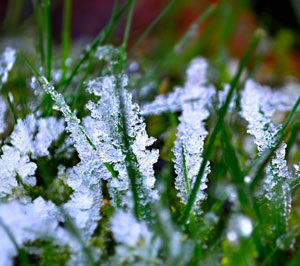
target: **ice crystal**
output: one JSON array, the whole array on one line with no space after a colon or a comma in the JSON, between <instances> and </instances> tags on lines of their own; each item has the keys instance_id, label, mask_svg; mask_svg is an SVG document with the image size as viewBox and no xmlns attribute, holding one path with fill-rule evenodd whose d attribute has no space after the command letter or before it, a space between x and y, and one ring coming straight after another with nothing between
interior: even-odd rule
<instances>
[{"instance_id":1,"label":"ice crystal","mask_svg":"<svg viewBox=\"0 0 300 266\"><path fill-rule=\"evenodd\" d=\"M206 87L202 86L206 81L205 70L206 72L207 63L202 59L198 59L192 61L187 71L187 80L185 86L185 91L191 91L195 98L193 101L182 102L182 113L179 119L180 121L177 132L177 138L173 150L175 156L174 160L177 177L176 176L175 186L179 191L178 195L183 203L186 203L190 195L190 191L194 184L202 162L202 155L204 143L204 140L208 132L206 130L204 126L204 121L208 118L209 114L207 108L215 92L214 88L208 86ZM200 189L197 196L194 209L199 211L199 203L207 197L204 191L207 187L207 176L210 170L207 163L206 169L201 181Z\"/></svg>"},{"instance_id":2,"label":"ice crystal","mask_svg":"<svg viewBox=\"0 0 300 266\"><path fill-rule=\"evenodd\" d=\"M0 204L0 236L1 240L0 257L0 266L8 266L13 265L13 257L17 255L17 250L10 237L7 230L8 229L18 246L22 247L25 241L34 240L38 238L52 238L58 225L58 221L56 218L56 208L54 204L50 202L46 202L41 198L37 198L34 202L26 205L20 204L19 202L15 201ZM10 213L13 209L13 215Z\"/></svg>"},{"instance_id":3,"label":"ice crystal","mask_svg":"<svg viewBox=\"0 0 300 266\"><path fill-rule=\"evenodd\" d=\"M111 260L112 265L122 265L126 264L135 265L140 265L141 262L145 264L156 259L159 251L159 241L154 240L154 236L152 232L147 227L146 223L137 221L132 214L118 209L111 219L111 228L115 241L119 244L116 248L116 254ZM139 261L140 263L136 262Z\"/></svg>"},{"instance_id":4,"label":"ice crystal","mask_svg":"<svg viewBox=\"0 0 300 266\"><path fill-rule=\"evenodd\" d=\"M274 148L278 141L277 133L281 126L273 124L271 119L276 110L289 110L292 106L292 99L296 99L291 95L287 95L283 97L277 92L273 92L270 88L260 86L252 81L248 81L245 86L245 90L242 94L241 104L242 108L241 114L248 122L247 132L254 136L259 155L269 149ZM291 206L291 188L290 190L291 175L288 169L285 157L286 149L286 144L281 142L275 152L266 168L266 177L264 181L264 187L266 191L266 197L274 207L283 210L281 214L282 218L287 222Z\"/></svg>"},{"instance_id":5,"label":"ice crystal","mask_svg":"<svg viewBox=\"0 0 300 266\"><path fill-rule=\"evenodd\" d=\"M187 74L186 81L184 87L176 87L174 92L170 93L167 95L158 95L152 103L147 104L142 107L142 115L148 115L159 114L168 111L176 111L181 110L184 103L196 100L200 98L210 98L214 93L214 89L211 85L206 85L207 81L207 70L208 64L206 60L202 58L197 58L192 60L187 70Z\"/></svg>"},{"instance_id":6,"label":"ice crystal","mask_svg":"<svg viewBox=\"0 0 300 266\"><path fill-rule=\"evenodd\" d=\"M180 123L178 127L177 136L173 150L175 156L174 160L177 177L176 176L175 186L179 191L178 195L183 203L187 203L189 196L202 162L202 155L204 144L204 140L207 134L208 133L204 127L204 121L208 118L209 114L205 107L207 99L203 99L196 102L188 103L183 106L183 111L180 117ZM207 176L210 170L208 164L207 164L205 172L203 175L195 203L195 210L199 210L199 204L207 197L204 191L207 187Z\"/></svg>"},{"instance_id":7,"label":"ice crystal","mask_svg":"<svg viewBox=\"0 0 300 266\"><path fill-rule=\"evenodd\" d=\"M5 113L7 109L7 107L6 103L0 95L0 133L1 135L4 131L6 127L5 118Z\"/></svg>"},{"instance_id":8,"label":"ice crystal","mask_svg":"<svg viewBox=\"0 0 300 266\"><path fill-rule=\"evenodd\" d=\"M132 96L125 88L127 85L127 76L118 77L107 76L89 81L87 87L88 91L101 98L96 102L90 101L87 106L91 113L91 117L85 121L87 131L90 135L93 142L98 147L99 155L104 162L112 163L114 170L118 172L118 175L112 179L108 180L112 196L116 188L120 192L129 190L130 178L128 171L128 164L130 159L132 166L141 176L136 178L137 186L140 187L142 193L145 193L145 198L142 199L142 204L146 204L148 200L153 199L157 197L154 187L155 181L153 167L153 163L157 161L158 156L158 152L154 150L147 150L147 147L153 143L154 139L147 136L144 122L139 113L139 108L137 104L132 103Z\"/></svg>"},{"instance_id":9,"label":"ice crystal","mask_svg":"<svg viewBox=\"0 0 300 266\"><path fill-rule=\"evenodd\" d=\"M7 82L8 77L8 73L12 68L15 61L16 56L16 52L13 48L9 47L6 47L4 51L0 56L0 89L1 89L3 84Z\"/></svg>"}]
</instances>

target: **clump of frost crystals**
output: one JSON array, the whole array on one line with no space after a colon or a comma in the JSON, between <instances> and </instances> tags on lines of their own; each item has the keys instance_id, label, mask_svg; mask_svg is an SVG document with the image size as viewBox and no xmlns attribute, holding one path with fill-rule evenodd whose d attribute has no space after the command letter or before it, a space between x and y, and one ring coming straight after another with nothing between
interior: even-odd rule
<instances>
[{"instance_id":1,"label":"clump of frost crystals","mask_svg":"<svg viewBox=\"0 0 300 266\"><path fill-rule=\"evenodd\" d=\"M0 256L0 266L11 266L15 264L13 260L17 253L16 247L8 233L10 233L19 247L23 246L24 242L29 241L33 241L37 239L51 239L55 236L57 236L58 224L59 220L57 219L59 216L55 205L51 202L46 202L40 196L31 203L25 205L21 204L15 200L5 203L0 203L0 237L1 241ZM61 240L57 240L55 244L59 245L63 244Z\"/></svg>"},{"instance_id":2,"label":"clump of frost crystals","mask_svg":"<svg viewBox=\"0 0 300 266\"><path fill-rule=\"evenodd\" d=\"M6 103L0 95L0 133L1 135L4 131L6 127L5 120L5 113L7 109L7 107Z\"/></svg>"},{"instance_id":3,"label":"clump of frost crystals","mask_svg":"<svg viewBox=\"0 0 300 266\"><path fill-rule=\"evenodd\" d=\"M211 98L215 91L214 87L210 85L206 85L207 81L207 71L208 65L207 61L203 58L194 58L191 62L187 70L187 74L186 82L184 87L175 87L174 92L170 93L167 95L159 95L155 98L153 102L147 104L142 107L142 115L148 115L159 114L168 111L177 111L182 110L182 106L186 103L200 99Z\"/></svg>"},{"instance_id":4,"label":"clump of frost crystals","mask_svg":"<svg viewBox=\"0 0 300 266\"><path fill-rule=\"evenodd\" d=\"M101 181L103 179L107 179L112 176L99 159L96 151L96 147L92 144L89 138L79 120L66 103L62 94L58 93L53 86L45 78L41 76L40 81L46 93L49 93L55 104L53 108L59 110L63 115L67 124L66 130L70 133L76 149L80 158L80 162L72 168L67 170L65 183L74 190L69 201L63 205L66 215L70 217L78 229L86 245L88 243L101 217L99 211L102 204ZM78 247L75 245L71 251L72 255L71 262L78 264L84 256L82 252L79 252Z\"/></svg>"},{"instance_id":5,"label":"clump of frost crystals","mask_svg":"<svg viewBox=\"0 0 300 266\"><path fill-rule=\"evenodd\" d=\"M23 184L33 186L36 184L35 172L37 168L36 164L30 160L38 157L49 156L49 152L48 149L53 141L55 141L64 130L64 125L63 121L53 117L45 118L36 118L32 113L24 119L18 119L10 138L10 143L2 146L2 154L0 158L0 199L9 195L12 193L12 189L17 188L22 191L22 187L17 180L18 175Z\"/></svg>"},{"instance_id":6,"label":"clump of frost crystals","mask_svg":"<svg viewBox=\"0 0 300 266\"><path fill-rule=\"evenodd\" d=\"M241 115L245 118L248 123L247 132L254 136L254 140L257 146L259 155L262 155L263 152L274 147L277 143L276 134L281 127L281 125L276 125L271 121L272 117L277 110L284 111L291 109L295 99L294 94L286 95L284 90L273 92L270 88L261 86L251 80L246 83L244 91L242 93L241 104L242 108ZM266 191L266 197L274 208L278 209L283 223L287 223L291 207L291 193L290 184L292 177L289 171L285 157L286 151L286 144L282 141L278 147L266 168L266 177L264 181L264 187Z\"/></svg>"},{"instance_id":7,"label":"clump of frost crystals","mask_svg":"<svg viewBox=\"0 0 300 266\"><path fill-rule=\"evenodd\" d=\"M97 102L88 102L87 107L92 115L84 120L85 127L93 142L97 146L98 154L103 162L111 164L113 168L118 174L108 180L108 185L111 195L116 204L116 191L122 202L122 204L131 205L130 201L132 201L129 190L131 178L134 178L141 197L140 200L142 205L146 205L150 201L157 199L157 192L154 188L155 179L154 175L153 164L158 160L158 151L146 149L154 142L154 138L149 138L146 131L146 127L137 104L132 102L132 96L125 88L127 85L127 76L123 75L118 77L112 76L106 76L92 80L87 83L87 90L96 96L100 97ZM129 175L128 168L129 165L133 168L137 176L133 177Z\"/></svg>"},{"instance_id":8,"label":"clump of frost crystals","mask_svg":"<svg viewBox=\"0 0 300 266\"><path fill-rule=\"evenodd\" d=\"M16 50L10 47L6 47L4 51L0 56L0 90L3 84L7 82L8 77L8 73L12 68L15 61L16 55Z\"/></svg>"},{"instance_id":9,"label":"clump of frost crystals","mask_svg":"<svg viewBox=\"0 0 300 266\"><path fill-rule=\"evenodd\" d=\"M111 219L111 229L115 240L117 244L116 249L116 253L111 259L111 265L142 265L141 262L146 264L156 260L159 252L159 241L155 240L152 232L148 228L146 223L137 221L132 214L118 209Z\"/></svg>"},{"instance_id":10,"label":"clump of frost crystals","mask_svg":"<svg viewBox=\"0 0 300 266\"><path fill-rule=\"evenodd\" d=\"M194 59L191 63L187 71L187 79L184 88L186 95L189 91L191 98L196 98L192 101L183 101L182 106L182 115L179 117L180 123L178 127L177 136L173 150L175 157L173 160L175 164L175 169L177 176L175 182L175 186L179 191L178 195L183 203L187 203L190 193L190 191L194 184L202 162L202 155L204 144L204 140L208 133L204 126L204 121L208 118L209 114L207 109L212 97L215 93L215 89L209 86L205 86L206 80L206 72L207 64L205 60L201 59ZM207 187L207 176L210 171L209 165L207 163L205 171L202 177L200 188L198 192L194 207L194 210L199 213L201 212L199 206L200 202L206 198L204 191Z\"/></svg>"},{"instance_id":11,"label":"clump of frost crystals","mask_svg":"<svg viewBox=\"0 0 300 266\"><path fill-rule=\"evenodd\" d=\"M9 47L6 47L4 51L0 56L0 93L4 83L6 83L8 78L8 73L12 68L15 61L16 56L16 52L13 48ZM7 107L6 103L0 94L0 133L1 135L4 131L6 126L5 121L5 113L7 109Z\"/></svg>"}]
</instances>

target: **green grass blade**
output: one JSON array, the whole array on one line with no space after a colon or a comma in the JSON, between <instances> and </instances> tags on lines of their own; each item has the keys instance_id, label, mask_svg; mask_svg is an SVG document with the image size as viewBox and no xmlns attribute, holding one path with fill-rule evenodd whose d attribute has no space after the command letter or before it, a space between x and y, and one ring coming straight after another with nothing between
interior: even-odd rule
<instances>
[{"instance_id":1,"label":"green grass blade","mask_svg":"<svg viewBox=\"0 0 300 266\"><path fill-rule=\"evenodd\" d=\"M45 61L44 42L43 31L43 27L42 12L39 0L33 0L33 3L35 16L37 28L38 38L38 48L40 56L41 61L41 65L43 65L44 67Z\"/></svg>"},{"instance_id":2,"label":"green grass blade","mask_svg":"<svg viewBox=\"0 0 300 266\"><path fill-rule=\"evenodd\" d=\"M187 223L190 213L196 198L197 192L199 189L201 183L201 179L204 172L209 159L212 153L216 139L219 133L222 129L223 121L227 112L229 105L233 95L234 91L237 87L240 77L252 53L255 49L257 45L263 34L261 30L258 30L254 35L246 51L241 60L239 65L238 70L232 81L230 85L230 89L227 96L225 101L221 108L220 107L219 116L217 122L209 139L206 147L203 153L203 160L201 164L200 169L197 175L195 183L185 209L181 218L179 221L179 225L183 226Z\"/></svg>"},{"instance_id":3,"label":"green grass blade","mask_svg":"<svg viewBox=\"0 0 300 266\"><path fill-rule=\"evenodd\" d=\"M52 39L51 24L50 5L50 0L44 0L44 20L46 44L46 60L45 73L48 80L51 80L52 60Z\"/></svg>"},{"instance_id":4,"label":"green grass blade","mask_svg":"<svg viewBox=\"0 0 300 266\"><path fill-rule=\"evenodd\" d=\"M130 2L130 6L127 18L126 24L125 31L123 39L123 41L122 45L126 47L128 40L131 26L133 14L136 2L136 0L131 0Z\"/></svg>"},{"instance_id":5,"label":"green grass blade","mask_svg":"<svg viewBox=\"0 0 300 266\"><path fill-rule=\"evenodd\" d=\"M69 56L70 52L71 41L70 40L70 31L71 11L71 1L73 0L64 0L63 20L62 40L62 80L64 80L67 72L67 64L66 62Z\"/></svg>"},{"instance_id":6,"label":"green grass blade","mask_svg":"<svg viewBox=\"0 0 300 266\"><path fill-rule=\"evenodd\" d=\"M148 27L139 38L129 51L129 56L133 51L137 50L136 49L144 39L151 31L159 22L168 12L174 5L178 0L172 0L162 11Z\"/></svg>"},{"instance_id":7,"label":"green grass blade","mask_svg":"<svg viewBox=\"0 0 300 266\"><path fill-rule=\"evenodd\" d=\"M190 32L194 30L195 26L195 24L198 28L203 21L204 21L215 12L218 6L215 4L213 4L209 6L207 10L206 10L201 14L198 17L190 26L189 28L183 35L167 53L163 56L158 61L153 67L150 71L148 71L146 75L147 75L145 79L147 80L153 76L158 70L160 66L167 62L169 58L173 55L176 49L176 47L183 46L187 41L188 43L189 39Z\"/></svg>"},{"instance_id":8,"label":"green grass blade","mask_svg":"<svg viewBox=\"0 0 300 266\"><path fill-rule=\"evenodd\" d=\"M85 63L92 53L97 47L103 43L103 42L111 32L113 27L115 24L124 13L127 8L129 4L129 1L125 1L127 2L112 16L110 21L108 24L101 32L92 42L89 49L86 52L81 58L77 64L76 64L68 78L63 82L64 87L64 91L66 89L71 82L74 77L76 76L79 71L80 67Z\"/></svg>"}]
</instances>

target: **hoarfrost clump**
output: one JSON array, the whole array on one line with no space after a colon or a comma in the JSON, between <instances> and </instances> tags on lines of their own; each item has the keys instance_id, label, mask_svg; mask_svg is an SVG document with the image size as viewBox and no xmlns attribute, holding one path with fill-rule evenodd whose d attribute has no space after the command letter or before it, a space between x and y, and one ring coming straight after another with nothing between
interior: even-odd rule
<instances>
[{"instance_id":1,"label":"hoarfrost clump","mask_svg":"<svg viewBox=\"0 0 300 266\"><path fill-rule=\"evenodd\" d=\"M154 142L154 138L149 138L147 134L144 121L140 114L139 106L132 102L132 96L125 88L127 85L127 76L120 77L108 76L92 80L87 85L88 91L96 96L101 96L97 102L88 101L87 107L91 113L91 117L85 121L87 131L90 135L93 142L98 148L99 154L103 162L112 163L113 169L119 173L116 177L108 180L112 196L114 194L114 190L126 192L129 188L130 178L128 171L128 160L135 160L133 167L139 176L135 177L137 186L143 195L141 199L141 204L146 205L149 201L157 199L157 193L154 187L155 180L153 168L153 164L158 160L158 151L154 150L146 150Z\"/></svg>"},{"instance_id":2,"label":"hoarfrost clump","mask_svg":"<svg viewBox=\"0 0 300 266\"><path fill-rule=\"evenodd\" d=\"M181 110L184 103L193 101L202 98L202 99L209 98L215 93L214 87L206 84L207 82L207 76L206 72L207 70L208 64L206 60L202 58L197 58L192 60L188 68L187 73L187 78L184 87L175 87L174 92L168 94L167 96L163 95L159 95L155 98L153 102L147 104L142 107L142 114L146 116L150 115L159 114L168 111L172 112Z\"/></svg>"},{"instance_id":3,"label":"hoarfrost clump","mask_svg":"<svg viewBox=\"0 0 300 266\"><path fill-rule=\"evenodd\" d=\"M134 265L151 264L156 262L158 257L159 249L159 243L147 226L146 223L137 221L132 214L118 209L111 219L111 229L114 238L117 243L116 253L111 260L112 265L122 265L127 264Z\"/></svg>"},{"instance_id":4,"label":"hoarfrost clump","mask_svg":"<svg viewBox=\"0 0 300 266\"><path fill-rule=\"evenodd\" d=\"M8 77L8 73L12 68L15 61L16 55L16 50L10 47L6 47L4 51L0 56L0 89L1 89L3 84L7 82Z\"/></svg>"},{"instance_id":5,"label":"hoarfrost clump","mask_svg":"<svg viewBox=\"0 0 300 266\"><path fill-rule=\"evenodd\" d=\"M31 186L35 186L36 182L35 173L37 165L29 159L50 155L48 149L53 141L55 141L64 130L64 124L63 120L52 117L46 118L36 118L32 113L24 119L18 119L15 127L10 137L10 146L8 143L2 147L2 154L0 158L0 178L1 182L0 189L0 198L10 195L12 193L12 189L17 188L22 191L22 183L23 184ZM20 178L21 183L20 185L17 179L18 175Z\"/></svg>"},{"instance_id":6,"label":"hoarfrost clump","mask_svg":"<svg viewBox=\"0 0 300 266\"><path fill-rule=\"evenodd\" d=\"M248 122L247 132L253 135L258 149L258 154L261 156L264 151L275 148L276 145L279 145L266 168L266 177L264 181L264 187L266 191L266 198L277 208L282 208L283 212L281 218L287 222L289 216L291 205L291 194L290 183L292 179L291 175L289 171L285 157L286 151L286 144L282 142L278 144L278 138L277 134L281 126L272 123L271 119L277 109L286 110L291 109L294 97L292 95L281 97L283 91L279 94L278 92L274 93L270 88L261 86L250 80L246 83L245 88L242 94L241 104L242 108L241 114Z\"/></svg>"},{"instance_id":7,"label":"hoarfrost clump","mask_svg":"<svg viewBox=\"0 0 300 266\"><path fill-rule=\"evenodd\" d=\"M8 73L12 68L14 64L16 55L16 51L12 48L10 47L6 47L4 51L0 56L0 91L1 91L3 84L7 82L8 77ZM4 131L6 127L5 120L5 113L7 109L6 103L0 94L0 133L1 135Z\"/></svg>"},{"instance_id":8,"label":"hoarfrost clump","mask_svg":"<svg viewBox=\"0 0 300 266\"><path fill-rule=\"evenodd\" d=\"M0 134L2 134L5 130L6 126L5 119L5 115L7 108L6 102L5 102L1 96L0 97Z\"/></svg>"},{"instance_id":9,"label":"hoarfrost clump","mask_svg":"<svg viewBox=\"0 0 300 266\"><path fill-rule=\"evenodd\" d=\"M182 107L182 113L179 118L180 122L177 132L177 138L173 150L175 157L173 160L175 164L175 170L177 175L175 183L175 187L179 191L178 195L182 202L186 204L190 194L191 188L193 187L202 162L202 155L204 144L204 140L208 133L204 126L204 121L209 117L209 113L206 107L210 104L212 97L215 93L215 89L212 87L205 87L207 63L202 59L197 59L192 61L187 71L187 78L185 88L186 94L189 90L196 98L192 101L183 102ZM200 212L199 203L207 197L204 191L207 187L207 176L210 171L209 165L207 163L205 172L202 178L201 183L194 206L194 210L198 213Z\"/></svg>"},{"instance_id":10,"label":"hoarfrost clump","mask_svg":"<svg viewBox=\"0 0 300 266\"><path fill-rule=\"evenodd\" d=\"M32 241L39 238L50 239L55 236L58 225L58 221L56 217L58 217L56 207L53 203L44 201L42 198L37 198L31 203L24 205L14 200L7 203L0 204L0 236L1 240L0 257L0 266L8 266L13 265L13 259L17 254L17 250L8 233L9 232L16 242L16 246L22 247L26 241ZM12 209L13 211L13 215L11 215Z\"/></svg>"}]
</instances>

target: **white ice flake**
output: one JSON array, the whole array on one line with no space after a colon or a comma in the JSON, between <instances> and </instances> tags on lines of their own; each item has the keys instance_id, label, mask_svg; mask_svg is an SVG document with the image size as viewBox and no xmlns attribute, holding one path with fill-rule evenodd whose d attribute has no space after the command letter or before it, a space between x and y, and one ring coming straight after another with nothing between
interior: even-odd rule
<instances>
[{"instance_id":1,"label":"white ice flake","mask_svg":"<svg viewBox=\"0 0 300 266\"><path fill-rule=\"evenodd\" d=\"M8 73L12 68L15 61L16 56L16 52L13 48L9 47L6 47L4 51L0 56L0 91L2 87L2 84L6 83L8 78Z\"/></svg>"},{"instance_id":2,"label":"white ice flake","mask_svg":"<svg viewBox=\"0 0 300 266\"><path fill-rule=\"evenodd\" d=\"M19 175L23 183L32 186L36 184L36 180L34 176L37 167L35 163L30 162L28 155L23 155L17 150L10 146L6 145L1 148L3 153L0 158L0 198L11 194L13 188L17 188L19 185L16 179L16 176Z\"/></svg>"},{"instance_id":3,"label":"white ice flake","mask_svg":"<svg viewBox=\"0 0 300 266\"><path fill-rule=\"evenodd\" d=\"M42 118L36 118L33 114L29 114L24 120L18 119L17 123L11 136L11 144L19 151L23 154L28 154L30 153L33 158L45 156L49 155L48 149L53 141L57 140L65 128L64 126L64 122L62 119L58 119L54 117Z\"/></svg>"},{"instance_id":4,"label":"white ice flake","mask_svg":"<svg viewBox=\"0 0 300 266\"><path fill-rule=\"evenodd\" d=\"M17 255L17 251L11 239L4 228L7 228L14 238L19 246L21 247L25 241L34 240L41 237L50 238L54 236L58 225L58 221L56 218L56 208L54 204L50 202L46 202L41 198L37 198L34 202L26 205L20 204L19 202L15 201L0 204L0 237L1 241L0 256L0 266L13 266L13 257Z\"/></svg>"},{"instance_id":5,"label":"white ice flake","mask_svg":"<svg viewBox=\"0 0 300 266\"><path fill-rule=\"evenodd\" d=\"M132 96L125 88L127 85L127 76L124 75L120 77L106 76L92 80L87 83L87 90L100 98L96 103L91 101L86 105L91 113L91 117L85 120L85 127L93 142L98 148L98 152L99 156L103 162L112 163L114 170L119 174L115 177L108 180L108 185L111 195L115 195L114 190L128 192L130 181L128 174L126 162L126 154L132 152L136 159L135 166L141 177L136 177L138 185L147 196L143 200L142 204L146 204L149 200L157 198L157 194L154 188L155 179L154 176L153 165L157 160L158 156L158 152L154 150L147 150L147 147L153 143L154 139L148 137L144 121L140 114L140 110L138 105L132 102ZM129 147L126 146L126 137L128 142ZM127 148L131 148L130 152Z\"/></svg>"},{"instance_id":6,"label":"white ice flake","mask_svg":"<svg viewBox=\"0 0 300 266\"><path fill-rule=\"evenodd\" d=\"M202 155L204 144L204 140L208 133L204 126L205 121L209 115L207 108L215 92L214 88L207 86L208 87L203 86L206 81L205 71L207 67L206 61L202 59L195 59L191 64L187 72L187 80L185 86L186 91L192 91L195 96L194 101L187 101L182 104L182 115L179 117L180 123L177 130L177 135L173 150L175 157L173 160L175 164L175 169L177 176L175 182L175 187L179 191L178 195L183 203L187 203L191 190L194 184L202 162ZM194 206L194 210L199 213L201 212L199 206L200 202L206 198L206 194L204 191L207 187L207 176L210 171L209 164L207 164L205 171L202 177L200 188L197 195L196 201Z\"/></svg>"},{"instance_id":7,"label":"white ice flake","mask_svg":"<svg viewBox=\"0 0 300 266\"><path fill-rule=\"evenodd\" d=\"M7 108L6 102L4 100L0 95L0 133L1 135L4 131L6 127L5 119L5 115Z\"/></svg>"},{"instance_id":8,"label":"white ice flake","mask_svg":"<svg viewBox=\"0 0 300 266\"><path fill-rule=\"evenodd\" d=\"M265 151L274 148L278 141L276 135L281 126L281 125L275 125L272 121L272 117L277 110L285 111L291 109L296 98L292 95L285 95L282 90L279 95L277 91L273 92L270 88L261 86L250 80L246 83L244 91L242 93L241 103L242 109L241 114L248 123L247 132L254 136L258 151L259 156ZM292 179L291 175L288 169L285 157L286 149L286 144L282 141L277 148L271 160L266 167L266 176L264 180L264 187L266 191L266 198L275 206L284 210L281 214L283 220L288 221L291 205L291 194L290 183Z\"/></svg>"},{"instance_id":9,"label":"white ice flake","mask_svg":"<svg viewBox=\"0 0 300 266\"><path fill-rule=\"evenodd\" d=\"M168 111L177 111L181 110L184 103L197 100L200 98L209 98L213 95L215 90L211 85L207 85L207 70L208 64L206 60L202 58L197 58L192 60L187 70L187 74L186 81L184 87L175 87L174 92L170 93L167 95L159 95L155 98L153 102L142 106L142 115L148 115L159 114Z\"/></svg>"},{"instance_id":10,"label":"white ice flake","mask_svg":"<svg viewBox=\"0 0 300 266\"><path fill-rule=\"evenodd\" d=\"M160 246L160 242L155 239L153 234L147 227L146 223L137 221L132 214L121 210L117 210L111 219L111 229L114 238L117 243L116 250L116 254L110 260L112 265L145 265L149 262L157 259L158 254Z\"/></svg>"}]
</instances>

